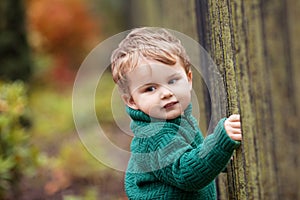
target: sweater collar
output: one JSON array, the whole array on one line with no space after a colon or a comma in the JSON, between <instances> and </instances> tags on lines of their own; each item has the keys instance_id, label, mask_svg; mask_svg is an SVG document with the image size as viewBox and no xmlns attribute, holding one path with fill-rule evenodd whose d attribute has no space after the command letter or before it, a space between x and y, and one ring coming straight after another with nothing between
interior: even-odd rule
<instances>
[{"instance_id":1,"label":"sweater collar","mask_svg":"<svg viewBox=\"0 0 300 200\"><path fill-rule=\"evenodd\" d=\"M172 122L178 124L180 124L181 120L181 118L185 116L185 117L189 117L192 113L192 104L190 103L182 115L177 117L177 118L169 120L160 119L151 117L142 111L140 110L136 110L131 108L127 106L126 107L126 112L128 113L132 120L137 121L148 122L154 122L163 121Z\"/></svg>"}]
</instances>

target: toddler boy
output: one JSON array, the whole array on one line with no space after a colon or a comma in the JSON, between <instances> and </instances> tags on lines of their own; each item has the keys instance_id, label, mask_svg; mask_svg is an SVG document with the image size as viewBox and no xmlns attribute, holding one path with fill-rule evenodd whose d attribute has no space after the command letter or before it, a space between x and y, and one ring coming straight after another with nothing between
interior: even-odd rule
<instances>
[{"instance_id":1,"label":"toddler boy","mask_svg":"<svg viewBox=\"0 0 300 200\"><path fill-rule=\"evenodd\" d=\"M131 145L131 155L125 177L125 189L129 199L217 199L216 190L214 180L217 176L226 166L235 150L239 145L238 141L242 139L240 119L239 115L233 115L228 118L220 120L213 133L204 138L199 128L196 120L192 115L191 95L192 85L192 79L191 64L183 46L180 41L164 29L139 28L132 30L113 53L111 58L113 79L120 88L122 98L126 105L126 110L132 120L130 127L134 134Z\"/></svg>"}]
</instances>

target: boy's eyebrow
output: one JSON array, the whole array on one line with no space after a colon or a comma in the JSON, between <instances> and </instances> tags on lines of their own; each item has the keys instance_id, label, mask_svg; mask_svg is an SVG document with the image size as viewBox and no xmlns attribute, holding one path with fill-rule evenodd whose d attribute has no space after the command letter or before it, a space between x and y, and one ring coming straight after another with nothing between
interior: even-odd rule
<instances>
[{"instance_id":1,"label":"boy's eyebrow","mask_svg":"<svg viewBox=\"0 0 300 200\"><path fill-rule=\"evenodd\" d=\"M167 77L170 78L177 76L182 74L178 72L174 72L176 73L170 75L170 76Z\"/></svg>"}]
</instances>

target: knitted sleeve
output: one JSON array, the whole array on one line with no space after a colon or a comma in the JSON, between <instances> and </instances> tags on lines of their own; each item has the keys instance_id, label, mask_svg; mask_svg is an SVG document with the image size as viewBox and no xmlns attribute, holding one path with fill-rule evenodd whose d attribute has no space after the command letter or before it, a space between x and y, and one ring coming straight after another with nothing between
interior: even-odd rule
<instances>
[{"instance_id":1,"label":"knitted sleeve","mask_svg":"<svg viewBox=\"0 0 300 200\"><path fill-rule=\"evenodd\" d=\"M155 176L161 181L186 191L196 191L206 186L213 181L216 177L226 166L230 159L235 148L239 147L239 142L237 142L228 137L224 128L224 119L219 122L214 131L214 132L204 139L203 143L195 147L188 143L182 134L174 133L174 130L165 131L158 140L148 141L149 147L154 154L149 162Z\"/></svg>"}]
</instances>

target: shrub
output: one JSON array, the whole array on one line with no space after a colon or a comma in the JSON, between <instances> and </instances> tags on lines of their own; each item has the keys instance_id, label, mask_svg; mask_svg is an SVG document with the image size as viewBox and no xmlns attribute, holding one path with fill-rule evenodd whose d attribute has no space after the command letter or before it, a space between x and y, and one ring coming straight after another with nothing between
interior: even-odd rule
<instances>
[{"instance_id":1,"label":"shrub","mask_svg":"<svg viewBox=\"0 0 300 200\"><path fill-rule=\"evenodd\" d=\"M21 179L21 177L33 167L33 161L37 154L34 149L30 146L28 141L29 137L29 133L28 131L30 124L28 118L28 114L26 90L24 84L20 82L15 82L11 84L3 83L0 82L0 199L11 198L16 198L19 194L18 185Z\"/></svg>"}]
</instances>

